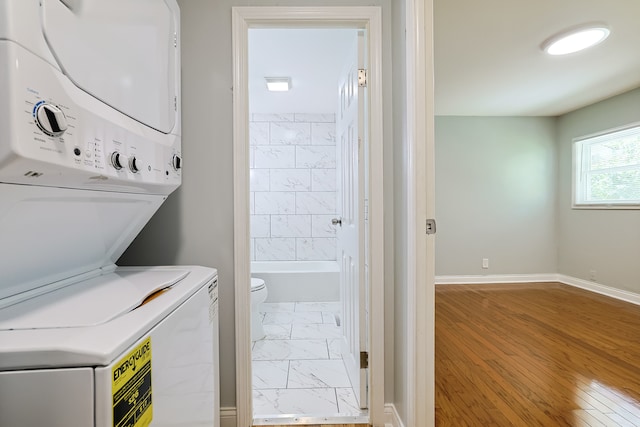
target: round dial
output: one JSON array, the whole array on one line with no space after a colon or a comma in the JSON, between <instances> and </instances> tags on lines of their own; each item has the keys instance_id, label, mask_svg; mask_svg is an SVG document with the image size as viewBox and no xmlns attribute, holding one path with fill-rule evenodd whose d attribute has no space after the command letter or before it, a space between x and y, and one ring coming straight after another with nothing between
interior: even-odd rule
<instances>
[{"instance_id":1,"label":"round dial","mask_svg":"<svg viewBox=\"0 0 640 427\"><path fill-rule=\"evenodd\" d=\"M117 152L113 152L110 157L110 161L112 166L117 170L121 170L123 167L122 156L121 154Z\"/></svg>"},{"instance_id":2,"label":"round dial","mask_svg":"<svg viewBox=\"0 0 640 427\"><path fill-rule=\"evenodd\" d=\"M137 173L139 170L139 163L135 156L133 156L129 158L129 163L128 161L130 171L134 173Z\"/></svg>"},{"instance_id":3,"label":"round dial","mask_svg":"<svg viewBox=\"0 0 640 427\"><path fill-rule=\"evenodd\" d=\"M174 155L172 159L172 166L175 171L177 171L182 168L182 160L180 156L178 155Z\"/></svg>"},{"instance_id":4,"label":"round dial","mask_svg":"<svg viewBox=\"0 0 640 427\"><path fill-rule=\"evenodd\" d=\"M52 104L42 103L37 108L35 112L35 120L38 127L46 134L53 137L61 136L67 129L67 121L63 111L57 106Z\"/></svg>"}]
</instances>

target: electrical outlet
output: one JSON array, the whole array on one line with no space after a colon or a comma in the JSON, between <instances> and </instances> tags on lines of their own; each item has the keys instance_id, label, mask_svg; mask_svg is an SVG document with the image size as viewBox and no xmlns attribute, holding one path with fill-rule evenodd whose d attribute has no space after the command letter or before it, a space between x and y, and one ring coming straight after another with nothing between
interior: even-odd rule
<instances>
[{"instance_id":1,"label":"electrical outlet","mask_svg":"<svg viewBox=\"0 0 640 427\"><path fill-rule=\"evenodd\" d=\"M488 269L489 267L489 259L487 258L483 258L482 261L482 268L484 269Z\"/></svg>"},{"instance_id":2,"label":"electrical outlet","mask_svg":"<svg viewBox=\"0 0 640 427\"><path fill-rule=\"evenodd\" d=\"M592 281L596 281L596 270L590 270L589 273L589 280Z\"/></svg>"}]
</instances>

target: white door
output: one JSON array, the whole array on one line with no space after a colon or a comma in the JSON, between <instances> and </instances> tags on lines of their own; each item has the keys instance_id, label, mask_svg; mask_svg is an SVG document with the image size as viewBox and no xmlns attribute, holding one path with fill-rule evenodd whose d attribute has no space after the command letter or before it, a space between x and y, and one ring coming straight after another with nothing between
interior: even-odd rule
<instances>
[{"instance_id":1,"label":"white door","mask_svg":"<svg viewBox=\"0 0 640 427\"><path fill-rule=\"evenodd\" d=\"M337 253L341 268L340 278L342 309L342 327L343 331L342 356L357 400L361 408L367 408L367 369L361 365L361 352L367 352L366 319L365 241L364 212L364 147L365 143L364 120L364 87L360 87L358 81L358 69L364 68L364 35L359 32L339 79L339 102L336 126L338 147L337 152L338 175L339 223L337 230Z\"/></svg>"}]
</instances>

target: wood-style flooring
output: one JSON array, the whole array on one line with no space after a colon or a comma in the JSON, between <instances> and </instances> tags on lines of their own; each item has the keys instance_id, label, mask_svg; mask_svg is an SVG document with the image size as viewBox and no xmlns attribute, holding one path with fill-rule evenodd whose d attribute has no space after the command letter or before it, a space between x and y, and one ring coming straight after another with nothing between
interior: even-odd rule
<instances>
[{"instance_id":1,"label":"wood-style flooring","mask_svg":"<svg viewBox=\"0 0 640 427\"><path fill-rule=\"evenodd\" d=\"M640 307L593 293L557 283L486 285L441 285L436 287L435 356L436 426L469 426L640 426Z\"/></svg>"}]
</instances>

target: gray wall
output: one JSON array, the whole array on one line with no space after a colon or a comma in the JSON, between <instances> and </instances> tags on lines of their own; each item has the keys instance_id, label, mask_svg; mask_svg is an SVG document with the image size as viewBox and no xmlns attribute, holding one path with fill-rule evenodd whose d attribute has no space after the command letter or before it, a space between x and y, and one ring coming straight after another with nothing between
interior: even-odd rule
<instances>
[{"instance_id":1,"label":"gray wall","mask_svg":"<svg viewBox=\"0 0 640 427\"><path fill-rule=\"evenodd\" d=\"M640 210L584 210L571 208L572 186L572 139L616 127L640 121L640 88L632 91L575 111L559 118L557 135L559 159L559 170L557 212L559 229L558 240L558 272L562 274L588 280L590 271L595 270L597 283L639 293L640 292Z\"/></svg>"},{"instance_id":2,"label":"gray wall","mask_svg":"<svg viewBox=\"0 0 640 427\"><path fill-rule=\"evenodd\" d=\"M317 2L309 0L266 0L262 1L234 0L179 0L182 25L182 61L183 153L184 159L183 186L171 196L119 261L122 265L194 264L217 267L219 272L220 294L220 337L221 407L235 407L234 277L233 270L233 230L232 97L231 7L236 6L318 6ZM393 295L394 261L393 229L394 203L392 119L391 0L325 0L322 4L326 6L381 6L383 18L383 50L384 96L385 239L385 296ZM385 377L392 382L393 360L390 356L385 363ZM386 354L391 356L394 352L391 341L386 343ZM386 401L392 401L392 390L386 387ZM392 316L393 305L387 301L387 316Z\"/></svg>"},{"instance_id":3,"label":"gray wall","mask_svg":"<svg viewBox=\"0 0 640 427\"><path fill-rule=\"evenodd\" d=\"M555 119L536 117L436 117L436 217L439 225L436 243L436 275L531 274L556 273L556 223L555 219L556 177ZM482 269L482 258L489 258L489 269Z\"/></svg>"}]
</instances>

